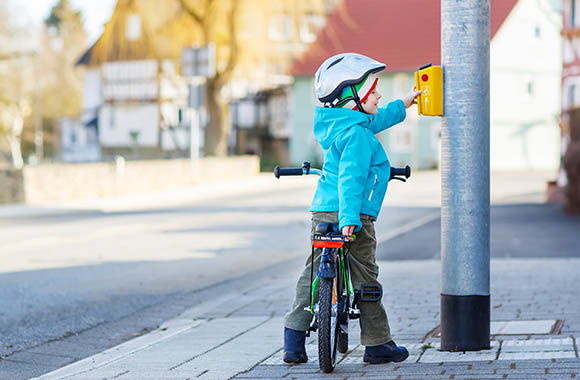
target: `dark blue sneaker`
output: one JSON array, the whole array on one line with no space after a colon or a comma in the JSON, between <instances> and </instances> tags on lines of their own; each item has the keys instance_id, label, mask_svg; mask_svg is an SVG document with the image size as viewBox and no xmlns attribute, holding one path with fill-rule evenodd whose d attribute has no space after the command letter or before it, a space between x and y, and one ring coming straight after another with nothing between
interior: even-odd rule
<instances>
[{"instance_id":1,"label":"dark blue sneaker","mask_svg":"<svg viewBox=\"0 0 580 380\"><path fill-rule=\"evenodd\" d=\"M283 361L287 363L306 363L308 359L305 348L306 331L299 331L291 329L284 327L284 350Z\"/></svg>"},{"instance_id":2,"label":"dark blue sneaker","mask_svg":"<svg viewBox=\"0 0 580 380\"><path fill-rule=\"evenodd\" d=\"M401 362L405 360L409 355L408 351L405 347L397 346L395 342L391 340L391 341L385 344L377 346L366 346L363 361L367 363L374 364L379 364L393 362Z\"/></svg>"}]
</instances>

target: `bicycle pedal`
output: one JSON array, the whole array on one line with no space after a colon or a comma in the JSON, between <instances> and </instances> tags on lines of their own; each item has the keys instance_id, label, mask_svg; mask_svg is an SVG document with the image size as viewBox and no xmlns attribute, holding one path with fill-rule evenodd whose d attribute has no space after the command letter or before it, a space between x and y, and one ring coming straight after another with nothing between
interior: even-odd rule
<instances>
[{"instance_id":1,"label":"bicycle pedal","mask_svg":"<svg viewBox=\"0 0 580 380\"><path fill-rule=\"evenodd\" d=\"M375 302L380 301L383 294L382 287L379 283L368 283L366 284L361 284L360 289L358 292L358 301L367 302Z\"/></svg>"},{"instance_id":2,"label":"bicycle pedal","mask_svg":"<svg viewBox=\"0 0 580 380\"><path fill-rule=\"evenodd\" d=\"M348 315L349 319L359 319L360 317L360 311L359 309L351 308L350 307Z\"/></svg>"},{"instance_id":3,"label":"bicycle pedal","mask_svg":"<svg viewBox=\"0 0 580 380\"><path fill-rule=\"evenodd\" d=\"M318 327L317 323L316 319L315 322L314 320L308 329L307 332L307 336L309 336L310 331L315 332L317 331L317 327Z\"/></svg>"}]
</instances>

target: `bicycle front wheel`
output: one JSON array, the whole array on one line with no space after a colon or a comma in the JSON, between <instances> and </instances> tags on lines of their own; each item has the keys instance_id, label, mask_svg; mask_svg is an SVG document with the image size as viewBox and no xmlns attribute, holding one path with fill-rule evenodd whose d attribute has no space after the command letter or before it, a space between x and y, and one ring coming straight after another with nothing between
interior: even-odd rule
<instances>
[{"instance_id":1,"label":"bicycle front wheel","mask_svg":"<svg viewBox=\"0 0 580 380\"><path fill-rule=\"evenodd\" d=\"M337 278L322 278L319 282L319 315L318 338L318 351L319 365L321 370L326 373L332 372L335 367L339 326L338 321L338 313Z\"/></svg>"}]
</instances>

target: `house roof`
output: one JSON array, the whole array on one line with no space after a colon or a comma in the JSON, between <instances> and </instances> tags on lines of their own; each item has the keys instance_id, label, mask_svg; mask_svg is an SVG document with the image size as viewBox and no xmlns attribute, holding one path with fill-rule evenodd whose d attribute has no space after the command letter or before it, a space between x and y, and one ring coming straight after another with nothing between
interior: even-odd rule
<instances>
[{"instance_id":1,"label":"house roof","mask_svg":"<svg viewBox=\"0 0 580 380\"><path fill-rule=\"evenodd\" d=\"M321 63L330 56L345 52L356 52L386 63L388 71L413 71L427 63L440 64L440 29L440 0L344 0L328 19L325 27L319 32L316 40L302 56L294 62L291 72L296 76L310 76L314 74ZM490 36L492 39L519 0L491 0L490 11Z\"/></svg>"},{"instance_id":2,"label":"house roof","mask_svg":"<svg viewBox=\"0 0 580 380\"><path fill-rule=\"evenodd\" d=\"M196 35L192 32L195 25L192 20L184 20L184 15L177 1L139 0L118 0L111 19L107 22L104 32L99 38L78 60L77 65L99 65L105 62L148 59L155 58L179 58L182 46L191 45ZM129 41L126 37L127 18L131 15L138 15L140 19L140 24L141 33L136 40Z\"/></svg>"}]
</instances>

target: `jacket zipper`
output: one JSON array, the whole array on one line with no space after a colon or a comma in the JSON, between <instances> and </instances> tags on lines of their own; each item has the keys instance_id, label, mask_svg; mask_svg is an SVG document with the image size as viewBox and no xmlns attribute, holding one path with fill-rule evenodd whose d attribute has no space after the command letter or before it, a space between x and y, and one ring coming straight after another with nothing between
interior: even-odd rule
<instances>
[{"instance_id":1,"label":"jacket zipper","mask_svg":"<svg viewBox=\"0 0 580 380\"><path fill-rule=\"evenodd\" d=\"M371 191L369 195L368 201L371 201L373 194L375 186L378 180L378 176L379 175L375 174L375 177Z\"/></svg>"}]
</instances>

